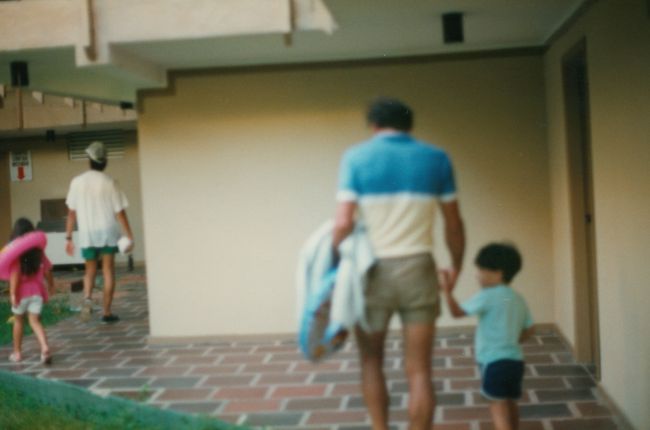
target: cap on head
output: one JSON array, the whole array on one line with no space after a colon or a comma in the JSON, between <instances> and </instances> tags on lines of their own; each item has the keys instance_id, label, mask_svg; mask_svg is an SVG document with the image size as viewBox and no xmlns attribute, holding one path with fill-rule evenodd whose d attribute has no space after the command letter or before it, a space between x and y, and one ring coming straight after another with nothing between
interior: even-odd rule
<instances>
[{"instance_id":1,"label":"cap on head","mask_svg":"<svg viewBox=\"0 0 650 430\"><path fill-rule=\"evenodd\" d=\"M106 160L106 151L105 147L103 143L99 141L94 141L87 147L85 151L89 158L93 161L100 163L104 163Z\"/></svg>"}]
</instances>

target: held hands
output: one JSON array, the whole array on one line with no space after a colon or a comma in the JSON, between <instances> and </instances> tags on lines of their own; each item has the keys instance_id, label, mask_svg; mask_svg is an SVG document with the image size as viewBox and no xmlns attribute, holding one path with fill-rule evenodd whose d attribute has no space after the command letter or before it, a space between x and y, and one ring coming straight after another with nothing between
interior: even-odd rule
<instances>
[{"instance_id":1,"label":"held hands","mask_svg":"<svg viewBox=\"0 0 650 430\"><path fill-rule=\"evenodd\" d=\"M459 274L457 270L453 268L449 268L447 269L442 269L438 270L438 278L441 290L446 293L451 293L455 287Z\"/></svg>"}]
</instances>

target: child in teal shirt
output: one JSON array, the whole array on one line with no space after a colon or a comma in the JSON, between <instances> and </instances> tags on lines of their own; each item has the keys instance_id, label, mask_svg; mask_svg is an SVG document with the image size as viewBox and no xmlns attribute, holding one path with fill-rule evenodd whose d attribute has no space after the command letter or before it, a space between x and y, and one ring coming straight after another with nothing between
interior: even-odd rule
<instances>
[{"instance_id":1,"label":"child in teal shirt","mask_svg":"<svg viewBox=\"0 0 650 430\"><path fill-rule=\"evenodd\" d=\"M520 254L514 246L508 244L492 243L482 248L475 259L481 291L459 306L453 295L452 288L444 272L441 286L452 315L456 318L469 315L477 315L479 319L475 339L476 360L481 370L482 382L481 393L489 399L492 418L497 430L517 429L519 420L516 400L520 398L524 371L523 353L519 344L532 335L532 319L525 301L521 295L510 288L509 284L521 268L522 263Z\"/></svg>"}]
</instances>

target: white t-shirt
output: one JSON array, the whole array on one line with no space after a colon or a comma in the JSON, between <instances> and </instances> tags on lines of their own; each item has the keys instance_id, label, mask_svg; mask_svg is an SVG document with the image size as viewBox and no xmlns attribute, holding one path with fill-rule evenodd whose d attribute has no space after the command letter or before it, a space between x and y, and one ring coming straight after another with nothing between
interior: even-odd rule
<instances>
[{"instance_id":1,"label":"white t-shirt","mask_svg":"<svg viewBox=\"0 0 650 430\"><path fill-rule=\"evenodd\" d=\"M75 211L79 233L79 247L84 248L93 247L116 246L120 235L120 229L115 216L129 205L126 197L112 178L102 172L90 170L74 178L71 182L66 201L68 208Z\"/></svg>"}]
</instances>

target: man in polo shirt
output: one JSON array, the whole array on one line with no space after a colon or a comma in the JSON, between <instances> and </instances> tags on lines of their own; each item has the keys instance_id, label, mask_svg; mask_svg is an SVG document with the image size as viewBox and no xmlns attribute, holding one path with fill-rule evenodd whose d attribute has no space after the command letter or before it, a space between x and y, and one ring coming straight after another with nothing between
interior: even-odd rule
<instances>
[{"instance_id":1,"label":"man in polo shirt","mask_svg":"<svg viewBox=\"0 0 650 430\"><path fill-rule=\"evenodd\" d=\"M78 227L78 238L82 256L85 261L84 292L84 301L81 312L81 320L88 320L92 311L92 296L97 270L97 262L101 257L104 282L102 323L113 323L119 320L117 315L112 314L111 309L115 286L115 265L114 257L118 250L117 243L120 236L120 227L130 242L127 252L133 248L133 237L125 210L128 205L126 197L118 187L114 180L103 172L107 165L106 150L102 142L91 142L86 150L90 163L90 170L74 178L71 182L66 202L69 209L66 227L66 252L72 256L75 248L72 238L72 233L76 220Z\"/></svg>"},{"instance_id":2,"label":"man in polo shirt","mask_svg":"<svg viewBox=\"0 0 650 430\"><path fill-rule=\"evenodd\" d=\"M452 268L447 270L454 284L461 269L464 250L464 228L457 200L453 171L449 157L441 148L415 140L410 134L413 120L411 109L397 99L381 98L370 105L367 118L374 135L370 140L351 147L343 156L340 169L334 235L334 249L353 229L356 216L365 224L377 261L370 273L366 293L366 315L371 331L356 330L361 362L362 390L374 429L387 429L389 400L383 370L384 343L392 313L399 313L403 327L405 368L409 386L409 416L411 429L431 429L435 404L434 392L431 381L431 362L436 320L439 313L437 270L432 256L434 216L438 205L443 215L446 244L451 256Z\"/></svg>"}]
</instances>

